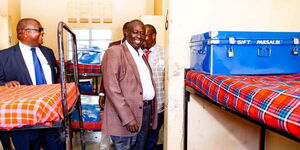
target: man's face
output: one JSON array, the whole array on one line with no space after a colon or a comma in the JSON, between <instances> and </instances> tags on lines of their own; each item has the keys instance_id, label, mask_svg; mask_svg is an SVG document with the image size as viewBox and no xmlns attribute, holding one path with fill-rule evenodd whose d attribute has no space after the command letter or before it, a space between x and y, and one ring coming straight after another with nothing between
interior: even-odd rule
<instances>
[{"instance_id":1,"label":"man's face","mask_svg":"<svg viewBox=\"0 0 300 150\"><path fill-rule=\"evenodd\" d=\"M43 39L44 31L40 23L35 21L31 21L24 27L23 32L24 32L23 36L23 41L21 41L25 43L32 47L36 47L41 45L42 43L43 45Z\"/></svg>"},{"instance_id":2,"label":"man's face","mask_svg":"<svg viewBox=\"0 0 300 150\"><path fill-rule=\"evenodd\" d=\"M148 27L145 27L145 37L144 48L149 49L153 46L155 45L155 35L152 30Z\"/></svg>"},{"instance_id":3,"label":"man's face","mask_svg":"<svg viewBox=\"0 0 300 150\"><path fill-rule=\"evenodd\" d=\"M142 45L144 41L145 37L145 30L144 25L139 22L135 22L130 25L129 25L126 36L128 43L136 50L138 50Z\"/></svg>"}]
</instances>

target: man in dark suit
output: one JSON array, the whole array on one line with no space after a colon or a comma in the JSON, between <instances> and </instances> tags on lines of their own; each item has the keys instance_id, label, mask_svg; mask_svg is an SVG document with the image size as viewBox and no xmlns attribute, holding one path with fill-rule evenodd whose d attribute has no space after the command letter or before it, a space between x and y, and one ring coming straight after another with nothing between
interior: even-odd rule
<instances>
[{"instance_id":1,"label":"man in dark suit","mask_svg":"<svg viewBox=\"0 0 300 150\"><path fill-rule=\"evenodd\" d=\"M17 25L17 38L19 39L19 43L7 49L0 51L0 85L4 85L8 87L12 87L16 86L25 85L52 84L58 82L58 67L56 63L54 54L52 50L46 47L42 46L43 40L44 30L41 25L38 21L32 18L26 18L20 20ZM13 131L11 134L12 139L15 146L16 150L39 150L41 143L44 150L50 150L64 149L64 143L57 130L55 129L46 129L44 130L33 130Z\"/></svg>"},{"instance_id":2,"label":"man in dark suit","mask_svg":"<svg viewBox=\"0 0 300 150\"><path fill-rule=\"evenodd\" d=\"M141 46L145 37L145 31L144 24L138 20L133 20L128 24L128 28L126 32L126 41L120 45L114 46L108 49L103 56L102 65L102 70L104 83L104 87L106 94L106 101L104 111L104 116L102 129L105 134L110 135L114 144L116 150L131 149L135 150L140 150L144 149L146 139L149 128L155 129L157 125L157 112L155 94L155 85L153 81L151 68L144 55Z\"/></svg>"}]
</instances>

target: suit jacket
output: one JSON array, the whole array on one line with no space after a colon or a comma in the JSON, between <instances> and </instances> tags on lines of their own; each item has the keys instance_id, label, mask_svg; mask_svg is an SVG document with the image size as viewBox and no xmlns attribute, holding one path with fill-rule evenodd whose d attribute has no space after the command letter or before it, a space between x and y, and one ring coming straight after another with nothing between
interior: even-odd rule
<instances>
[{"instance_id":1,"label":"suit jacket","mask_svg":"<svg viewBox=\"0 0 300 150\"><path fill-rule=\"evenodd\" d=\"M108 49L109 48L113 46L122 44L122 41L121 40L117 40L119 41L116 41L109 43Z\"/></svg>"},{"instance_id":2,"label":"suit jacket","mask_svg":"<svg viewBox=\"0 0 300 150\"><path fill-rule=\"evenodd\" d=\"M104 86L106 94L106 101L104 111L104 117L102 129L104 133L108 135L119 136L133 136L138 133L131 133L126 129L125 125L134 119L136 119L140 127L142 126L143 108L143 91L138 70L134 60L130 52L125 43L111 47L105 53L103 57L102 64L102 70L104 82ZM150 125L152 129L155 129L157 125L157 106L156 97L152 102L152 108L151 121ZM152 77L152 72L150 67L144 56L143 58L150 71L153 85L155 89L154 81Z\"/></svg>"},{"instance_id":3,"label":"suit jacket","mask_svg":"<svg viewBox=\"0 0 300 150\"><path fill-rule=\"evenodd\" d=\"M152 59L148 59L148 61L151 67L153 73L153 77L156 84L156 89L155 94L156 92L156 97L158 105L158 113L159 113L163 112L164 108L164 89L165 91L164 84L165 73L164 58L164 51L162 47L156 44L150 49L154 51L149 54L149 58L154 58Z\"/></svg>"},{"instance_id":4,"label":"suit jacket","mask_svg":"<svg viewBox=\"0 0 300 150\"><path fill-rule=\"evenodd\" d=\"M19 81L21 85L31 85L33 84L31 80L29 72L26 65L20 49L19 44L17 44L7 49L3 50L0 51L0 85L4 85L6 82L13 81ZM50 66L52 74L52 79L53 83L57 83L58 81L58 68L53 51L47 47L41 46L39 48L44 55Z\"/></svg>"}]
</instances>

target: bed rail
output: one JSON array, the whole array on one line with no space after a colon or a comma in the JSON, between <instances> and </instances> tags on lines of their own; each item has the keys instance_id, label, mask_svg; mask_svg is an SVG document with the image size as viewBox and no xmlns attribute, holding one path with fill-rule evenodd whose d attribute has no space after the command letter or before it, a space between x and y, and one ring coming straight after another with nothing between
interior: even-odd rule
<instances>
[{"instance_id":1,"label":"bed rail","mask_svg":"<svg viewBox=\"0 0 300 150\"><path fill-rule=\"evenodd\" d=\"M69 150L71 149L70 127L70 121L67 104L66 95L66 75L65 68L64 57L63 34L63 28L71 34L72 42L73 57L74 69L74 80L77 87L79 83L78 66L77 47L76 36L68 26L63 22L59 22L57 31L58 39L58 50L59 54L60 72L61 86L61 90L63 106L63 110L64 118L63 125L65 134L66 142L66 149ZM83 121L82 112L80 96L79 95L79 100L78 98L77 103L79 111L80 130L80 134L81 150L85 150L85 142L84 138Z\"/></svg>"}]
</instances>

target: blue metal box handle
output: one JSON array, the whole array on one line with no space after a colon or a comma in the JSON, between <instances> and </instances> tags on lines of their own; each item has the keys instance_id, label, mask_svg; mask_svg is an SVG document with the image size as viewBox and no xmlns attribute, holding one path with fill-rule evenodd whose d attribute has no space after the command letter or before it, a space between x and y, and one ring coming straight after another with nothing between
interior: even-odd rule
<instances>
[{"instance_id":1,"label":"blue metal box handle","mask_svg":"<svg viewBox=\"0 0 300 150\"><path fill-rule=\"evenodd\" d=\"M257 53L258 51L257 55L261 57L270 57L271 55L271 49L268 44L264 50L260 45L258 48Z\"/></svg>"}]
</instances>

